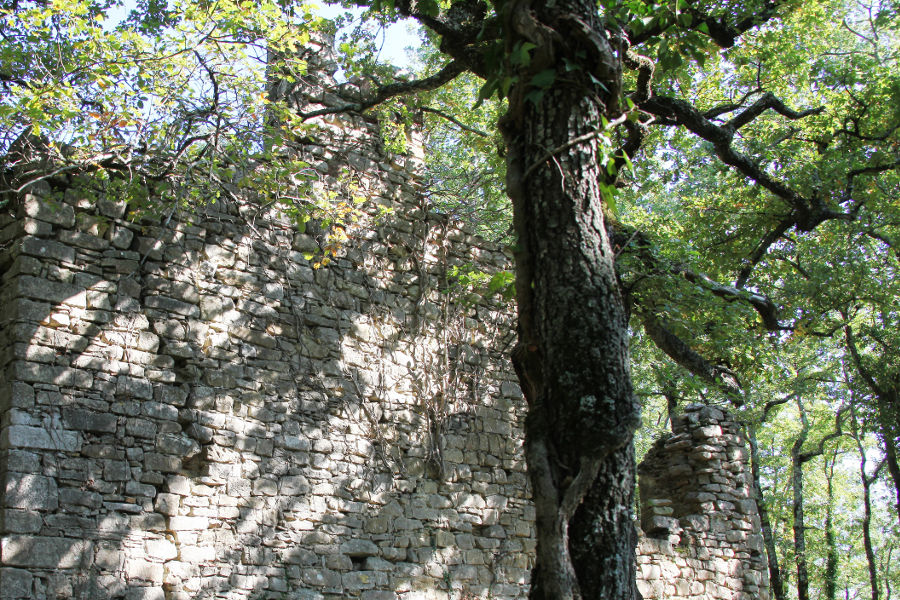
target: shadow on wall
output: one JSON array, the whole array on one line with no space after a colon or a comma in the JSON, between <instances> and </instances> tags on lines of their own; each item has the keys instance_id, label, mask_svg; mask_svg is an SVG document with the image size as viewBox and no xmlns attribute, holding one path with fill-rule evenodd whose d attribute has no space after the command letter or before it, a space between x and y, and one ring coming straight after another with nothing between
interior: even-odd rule
<instances>
[{"instance_id":1,"label":"shadow on wall","mask_svg":"<svg viewBox=\"0 0 900 600\"><path fill-rule=\"evenodd\" d=\"M302 254L319 250L315 235L295 234L288 220L249 204L217 206L189 224L129 223L124 206L108 199L87 203L71 188L57 201L46 190L23 198L0 234L2 354L0 469L5 486L0 554L0 598L364 598L368 600L464 597L524 598L534 543L519 425L523 403L503 351L510 316L489 298L464 306L447 302L447 266L473 260L495 270L507 258L412 204L400 203L378 228L360 230L360 237L329 267L315 270ZM384 202L416 198L412 181L390 181L385 177L368 191Z\"/></svg>"}]
</instances>

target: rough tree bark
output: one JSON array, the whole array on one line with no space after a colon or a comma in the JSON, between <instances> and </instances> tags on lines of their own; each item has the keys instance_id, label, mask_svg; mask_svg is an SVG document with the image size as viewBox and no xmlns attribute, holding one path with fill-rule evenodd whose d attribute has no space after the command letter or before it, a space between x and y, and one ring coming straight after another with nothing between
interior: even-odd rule
<instances>
[{"instance_id":1,"label":"rough tree bark","mask_svg":"<svg viewBox=\"0 0 900 600\"><path fill-rule=\"evenodd\" d=\"M537 46L529 70L521 73L510 94L509 112L500 123L507 147L507 186L513 205L518 246L516 260L519 342L513 358L529 407L526 429L526 452L537 512L537 555L530 596L535 599L604 598L610 600L631 600L636 597L634 555L636 535L631 517L635 470L632 436L639 423L639 408L632 393L628 364L627 315L616 277L610 230L601 188L609 180L598 139L603 122L619 118L618 92L621 88L621 65L603 29L588 26L598 17L594 1L570 0L543 7L526 1L512 3L505 14L508 46L527 42ZM569 78L559 76L537 101L525 99L532 92L531 75L566 62L583 66Z\"/></svg>"},{"instance_id":2,"label":"rough tree bark","mask_svg":"<svg viewBox=\"0 0 900 600\"><path fill-rule=\"evenodd\" d=\"M871 487L886 461L882 461L872 475L867 474L867 461L866 450L863 445L859 429L859 425L855 409L853 409L851 423L853 439L856 443L860 458L859 466L860 470L860 478L863 489L863 503L864 511L862 525L863 537L870 583L871 600L879 600L879 590L877 562L871 536Z\"/></svg>"},{"instance_id":3,"label":"rough tree bark","mask_svg":"<svg viewBox=\"0 0 900 600\"><path fill-rule=\"evenodd\" d=\"M825 582L825 600L836 600L838 572L838 552L835 534L833 514L834 506L834 492L833 487L834 469L838 454L835 450L829 457L824 466L827 496L825 526L826 548L826 564L824 576Z\"/></svg>"},{"instance_id":4,"label":"rough tree bark","mask_svg":"<svg viewBox=\"0 0 900 600\"><path fill-rule=\"evenodd\" d=\"M778 563L777 551L770 519L762 491L759 467L759 453L755 425L748 425L748 437L751 454L751 470L759 515L760 515L761 529L767 554L767 561L769 573L771 590L776 600L786 600L785 587L780 567Z\"/></svg>"},{"instance_id":5,"label":"rough tree bark","mask_svg":"<svg viewBox=\"0 0 900 600\"><path fill-rule=\"evenodd\" d=\"M640 419L629 376L627 316L615 273L614 258L601 187L609 179L598 141L603 119L611 122L621 114L617 105L622 69L602 29L587 26L597 17L595 2L579 0L558 1L552 8L524 1L511 4L505 14L508 45L527 42L537 46L530 70L521 74L510 94L510 108L501 125L507 147L508 190L513 203L518 246L516 259L519 342L513 358L530 409L526 425L526 452L536 505L537 556L530 597L556 600L590 598L630 600L636 597L634 555L636 537L631 514L635 473L632 438ZM566 61L583 66L564 81L561 75L537 101L527 100L532 74ZM591 81L591 73L608 91Z\"/></svg>"},{"instance_id":6,"label":"rough tree bark","mask_svg":"<svg viewBox=\"0 0 900 600\"><path fill-rule=\"evenodd\" d=\"M792 447L791 452L793 499L793 526L795 558L797 573L798 600L809 600L809 583L806 550L803 492L803 458L802 447L808 437L809 427L805 409L798 395L797 402L801 418L802 428Z\"/></svg>"}]
</instances>

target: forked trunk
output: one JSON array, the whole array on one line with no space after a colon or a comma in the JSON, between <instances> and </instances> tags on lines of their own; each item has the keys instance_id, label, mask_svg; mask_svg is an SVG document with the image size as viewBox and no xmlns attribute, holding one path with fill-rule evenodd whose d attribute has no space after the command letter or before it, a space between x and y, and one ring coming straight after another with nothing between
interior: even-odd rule
<instances>
[{"instance_id":1,"label":"forked trunk","mask_svg":"<svg viewBox=\"0 0 900 600\"><path fill-rule=\"evenodd\" d=\"M510 96L510 111L501 123L508 150L508 191L513 201L518 248L516 257L519 343L512 357L530 408L526 426L526 452L536 508L537 551L531 598L551 600L581 599L628 600L635 599L634 530L631 514L635 472L631 437L639 422L639 410L632 393L628 363L627 317L617 282L601 187L608 177L598 143L604 120L613 120L616 101L591 82L586 69L564 81L563 59L582 64L590 53L603 51L602 29L592 51L573 34L575 22L590 23L597 10L594 2L561 2L545 15L542 8L525 2L510 8L510 26L524 40L537 46L532 70L558 69L555 84L547 90L534 87L531 72L522 73ZM607 89L616 90L619 81L608 73Z\"/></svg>"}]
</instances>

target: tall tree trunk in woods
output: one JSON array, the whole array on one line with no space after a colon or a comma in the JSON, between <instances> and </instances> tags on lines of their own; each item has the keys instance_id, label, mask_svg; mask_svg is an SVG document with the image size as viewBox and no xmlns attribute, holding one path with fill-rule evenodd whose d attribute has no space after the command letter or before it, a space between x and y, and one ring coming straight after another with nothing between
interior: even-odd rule
<instances>
[{"instance_id":1,"label":"tall tree trunk in woods","mask_svg":"<svg viewBox=\"0 0 900 600\"><path fill-rule=\"evenodd\" d=\"M801 417L802 427L800 432L792 447L791 452L793 499L793 525L795 558L797 573L798 600L809 600L809 589L808 568L806 556L806 546L803 495L803 466L802 447L806 440L809 430L808 420L802 402L798 396L797 402Z\"/></svg>"},{"instance_id":2,"label":"tall tree trunk in woods","mask_svg":"<svg viewBox=\"0 0 900 600\"><path fill-rule=\"evenodd\" d=\"M892 387L887 389L881 388L876 390L877 400L879 430L885 446L885 461L892 480L894 484L896 515L900 524L900 460L897 455L900 451L900 388Z\"/></svg>"},{"instance_id":3,"label":"tall tree trunk in woods","mask_svg":"<svg viewBox=\"0 0 900 600\"><path fill-rule=\"evenodd\" d=\"M751 454L751 471L753 483L761 525L761 529L766 550L771 590L776 600L786 600L785 588L780 567L778 563L777 552L770 519L762 491L759 467L759 453L755 425L749 425L748 430L748 436Z\"/></svg>"},{"instance_id":4,"label":"tall tree trunk in woods","mask_svg":"<svg viewBox=\"0 0 900 600\"><path fill-rule=\"evenodd\" d=\"M614 256L601 188L609 179L599 142L603 120L612 121L622 113L616 104L621 83L621 69L603 30L586 25L597 17L595 1L566 0L549 7L526 2L512 2L504 13L512 44L526 42L536 45L529 72L519 74L519 84L511 89L509 111L500 124L507 144L508 190L513 203L518 247L516 258L519 342L512 356L529 406L526 428L526 453L536 506L537 553L530 598L552 600L582 599L631 600L636 597L634 556L636 537L632 516L635 469L632 438L639 421L639 408L633 396L628 365L627 317L614 270ZM561 69L552 87L540 88L533 85L533 74L565 64L564 59L583 66L564 78Z\"/></svg>"},{"instance_id":5,"label":"tall tree trunk in woods","mask_svg":"<svg viewBox=\"0 0 900 600\"><path fill-rule=\"evenodd\" d=\"M838 557L833 518L834 502L834 492L833 487L834 467L838 452L834 452L826 463L824 469L825 473L827 498L825 526L826 546L825 589L825 600L836 600L838 569Z\"/></svg>"},{"instance_id":6,"label":"tall tree trunk in woods","mask_svg":"<svg viewBox=\"0 0 900 600\"><path fill-rule=\"evenodd\" d=\"M875 396L876 403L878 432L884 443L885 457L885 462L894 485L897 518L900 523L900 460L898 456L900 452L900 374L887 375L880 378L870 369L858 350L854 333L851 327L847 326L845 330L845 339L858 373Z\"/></svg>"},{"instance_id":7,"label":"tall tree trunk in woods","mask_svg":"<svg viewBox=\"0 0 900 600\"><path fill-rule=\"evenodd\" d=\"M879 593L877 564L871 537L871 487L880 471L881 465L871 476L866 473L867 463L866 451L862 443L859 431L856 412L852 409L852 418L851 422L852 436L856 442L860 458L860 478L863 489L863 505L864 511L863 515L862 528L865 553L866 553L872 600L879 600Z\"/></svg>"}]
</instances>

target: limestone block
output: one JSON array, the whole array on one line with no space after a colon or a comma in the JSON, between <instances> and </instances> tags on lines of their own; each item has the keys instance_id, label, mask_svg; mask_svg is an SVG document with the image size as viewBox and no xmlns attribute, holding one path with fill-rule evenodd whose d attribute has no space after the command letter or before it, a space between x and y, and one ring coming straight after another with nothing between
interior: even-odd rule
<instances>
[{"instance_id":1,"label":"limestone block","mask_svg":"<svg viewBox=\"0 0 900 600\"><path fill-rule=\"evenodd\" d=\"M6 600L30 598L34 598L33 585L33 577L29 571L22 569L3 567L0 570L0 599Z\"/></svg>"},{"instance_id":2,"label":"limestone block","mask_svg":"<svg viewBox=\"0 0 900 600\"><path fill-rule=\"evenodd\" d=\"M49 477L39 475L10 472L6 476L5 499L5 506L11 508L19 508L35 510L55 510L58 506L58 492L55 480Z\"/></svg>"},{"instance_id":3,"label":"limestone block","mask_svg":"<svg viewBox=\"0 0 900 600\"><path fill-rule=\"evenodd\" d=\"M166 596L164 588L160 586L149 586L145 587L129 587L125 593L125 600L166 600Z\"/></svg>"},{"instance_id":4,"label":"limestone block","mask_svg":"<svg viewBox=\"0 0 900 600\"><path fill-rule=\"evenodd\" d=\"M83 506L92 509L100 508L102 504L102 496L98 493L77 488L63 488L59 490L58 498L61 505Z\"/></svg>"},{"instance_id":5,"label":"limestone block","mask_svg":"<svg viewBox=\"0 0 900 600\"><path fill-rule=\"evenodd\" d=\"M74 387L88 389L92 388L93 376L86 371L70 368L30 362L16 361L13 365L12 376L23 382L53 384L63 387ZM66 349L75 350L77 344L72 344Z\"/></svg>"},{"instance_id":6,"label":"limestone block","mask_svg":"<svg viewBox=\"0 0 900 600\"><path fill-rule=\"evenodd\" d=\"M0 530L13 534L18 533L37 533L42 528L43 520L40 513L32 510L0 509Z\"/></svg>"},{"instance_id":7,"label":"limestone block","mask_svg":"<svg viewBox=\"0 0 900 600\"><path fill-rule=\"evenodd\" d=\"M209 526L209 519L205 517L179 516L172 516L169 520L169 529L172 531L196 531L200 530L205 531Z\"/></svg>"},{"instance_id":8,"label":"limestone block","mask_svg":"<svg viewBox=\"0 0 900 600\"><path fill-rule=\"evenodd\" d=\"M295 476L286 476L281 478L279 483L280 487L280 493L285 496L298 496L306 494L310 491L310 485L308 479L303 476L297 475Z\"/></svg>"},{"instance_id":9,"label":"limestone block","mask_svg":"<svg viewBox=\"0 0 900 600\"><path fill-rule=\"evenodd\" d=\"M46 199L30 194L26 194L23 198L20 205L25 215L38 220L68 228L75 226L75 215L73 206L52 200Z\"/></svg>"},{"instance_id":10,"label":"limestone block","mask_svg":"<svg viewBox=\"0 0 900 600\"><path fill-rule=\"evenodd\" d=\"M54 537L43 537L20 535L7 536L0 540L0 559L3 565L18 567L49 569L66 569L88 565L92 554L92 545L89 541L72 538Z\"/></svg>"},{"instance_id":11,"label":"limestone block","mask_svg":"<svg viewBox=\"0 0 900 600\"><path fill-rule=\"evenodd\" d=\"M51 422L50 428L19 425L11 425L4 429L0 437L0 448L29 448L49 450L78 451L83 443L78 433L53 427Z\"/></svg>"},{"instance_id":12,"label":"limestone block","mask_svg":"<svg viewBox=\"0 0 900 600\"><path fill-rule=\"evenodd\" d=\"M26 236L20 240L20 247L23 254L34 256L42 260L52 259L68 263L74 263L76 254L74 249L64 244L51 240L34 237L30 236Z\"/></svg>"},{"instance_id":13,"label":"limestone block","mask_svg":"<svg viewBox=\"0 0 900 600\"><path fill-rule=\"evenodd\" d=\"M340 551L348 556L361 558L373 556L378 556L379 552L379 548L374 542L363 539L354 539L343 543L340 546Z\"/></svg>"},{"instance_id":14,"label":"limestone block","mask_svg":"<svg viewBox=\"0 0 900 600\"><path fill-rule=\"evenodd\" d=\"M182 545L179 549L179 557L181 561L189 563L210 563L216 561L216 550L214 546L200 546Z\"/></svg>"},{"instance_id":15,"label":"limestone block","mask_svg":"<svg viewBox=\"0 0 900 600\"><path fill-rule=\"evenodd\" d=\"M181 457L177 456L149 452L144 455L144 468L150 471L158 471L164 473L171 473L179 471L182 465Z\"/></svg>"},{"instance_id":16,"label":"limestone block","mask_svg":"<svg viewBox=\"0 0 900 600\"><path fill-rule=\"evenodd\" d=\"M193 318L200 318L200 309L195 305L184 302L165 296L149 296L145 298L144 302L147 307L157 309L164 312L176 313L176 314Z\"/></svg>"},{"instance_id":17,"label":"limestone block","mask_svg":"<svg viewBox=\"0 0 900 600\"><path fill-rule=\"evenodd\" d=\"M63 423L67 428L80 431L89 431L101 433L115 433L117 426L118 416L109 413L70 407L63 407L62 412L62 417Z\"/></svg>"},{"instance_id":18,"label":"limestone block","mask_svg":"<svg viewBox=\"0 0 900 600\"><path fill-rule=\"evenodd\" d=\"M177 514L180 501L180 496L169 493L160 493L162 494L157 494L154 507L157 512L169 516Z\"/></svg>"},{"instance_id":19,"label":"limestone block","mask_svg":"<svg viewBox=\"0 0 900 600\"><path fill-rule=\"evenodd\" d=\"M360 599L363 600L397 600L398 596L395 592L374 590L366 590L361 594Z\"/></svg>"},{"instance_id":20,"label":"limestone block","mask_svg":"<svg viewBox=\"0 0 900 600\"><path fill-rule=\"evenodd\" d=\"M147 380L124 375L120 375L116 381L116 393L128 398L143 399L152 399L153 395L152 384Z\"/></svg>"},{"instance_id":21,"label":"limestone block","mask_svg":"<svg viewBox=\"0 0 900 600\"><path fill-rule=\"evenodd\" d=\"M159 563L151 562L141 557L127 558L124 567L124 572L125 576L129 582L136 580L154 583L161 585L163 581L163 565Z\"/></svg>"},{"instance_id":22,"label":"limestone block","mask_svg":"<svg viewBox=\"0 0 900 600\"><path fill-rule=\"evenodd\" d=\"M380 580L386 581L386 576L381 573L373 571L350 571L342 574L342 584L345 590L349 592L357 592L361 590L374 588Z\"/></svg>"},{"instance_id":23,"label":"limestone block","mask_svg":"<svg viewBox=\"0 0 900 600\"><path fill-rule=\"evenodd\" d=\"M253 484L253 495L274 496L278 494L278 482L271 479L262 478L254 481Z\"/></svg>"}]
</instances>

